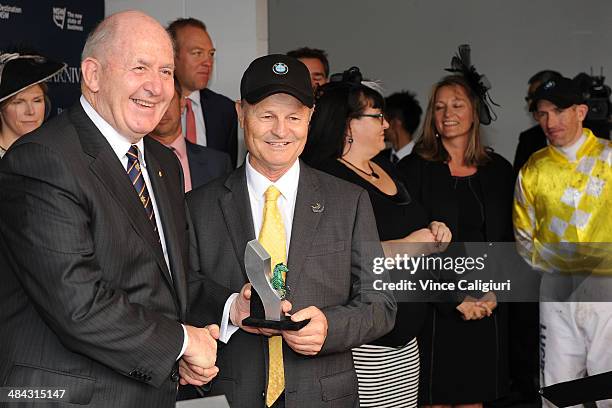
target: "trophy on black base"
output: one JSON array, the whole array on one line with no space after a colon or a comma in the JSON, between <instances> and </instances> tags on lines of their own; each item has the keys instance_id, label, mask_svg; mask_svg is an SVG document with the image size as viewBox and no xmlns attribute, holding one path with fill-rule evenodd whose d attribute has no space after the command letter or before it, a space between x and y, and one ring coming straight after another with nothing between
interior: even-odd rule
<instances>
[{"instance_id":1,"label":"trophy on black base","mask_svg":"<svg viewBox=\"0 0 612 408\"><path fill-rule=\"evenodd\" d=\"M248 242L245 251L245 267L248 278L251 284L250 316L242 321L243 325L248 326L284 330L299 330L308 323L311 319L295 322L283 314L281 308L281 302L286 296L288 289L284 283L281 274L287 270L283 264L276 265L273 272L271 268L271 257L257 239Z\"/></svg>"}]
</instances>

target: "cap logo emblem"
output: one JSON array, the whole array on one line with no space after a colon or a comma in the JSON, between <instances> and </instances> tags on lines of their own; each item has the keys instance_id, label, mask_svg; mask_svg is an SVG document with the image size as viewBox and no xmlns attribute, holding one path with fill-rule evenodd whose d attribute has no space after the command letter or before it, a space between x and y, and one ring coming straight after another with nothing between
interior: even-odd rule
<instances>
[{"instance_id":1,"label":"cap logo emblem","mask_svg":"<svg viewBox=\"0 0 612 408\"><path fill-rule=\"evenodd\" d=\"M553 80L546 82L542 88L547 90L556 86L556 85L555 81L551 81Z\"/></svg>"},{"instance_id":2,"label":"cap logo emblem","mask_svg":"<svg viewBox=\"0 0 612 408\"><path fill-rule=\"evenodd\" d=\"M289 69L288 68L286 64L281 62L279 62L274 64L272 69L275 74L279 75L283 75L287 74Z\"/></svg>"}]
</instances>

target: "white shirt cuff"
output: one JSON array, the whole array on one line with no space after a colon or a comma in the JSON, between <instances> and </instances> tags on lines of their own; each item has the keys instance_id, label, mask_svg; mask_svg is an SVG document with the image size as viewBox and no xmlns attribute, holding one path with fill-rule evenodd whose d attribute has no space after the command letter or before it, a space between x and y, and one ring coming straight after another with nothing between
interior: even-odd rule
<instances>
[{"instance_id":1,"label":"white shirt cuff","mask_svg":"<svg viewBox=\"0 0 612 408\"><path fill-rule=\"evenodd\" d=\"M185 352L188 345L189 340L186 328L182 323L181 325L183 329L184 337L182 348L176 360L178 361L182 356Z\"/></svg>"},{"instance_id":2,"label":"white shirt cuff","mask_svg":"<svg viewBox=\"0 0 612 408\"><path fill-rule=\"evenodd\" d=\"M231 323L230 319L230 309L233 302L239 295L239 293L235 293L230 295L225 303L221 323L220 329L220 333L219 342L227 343L231 337L239 328Z\"/></svg>"}]
</instances>

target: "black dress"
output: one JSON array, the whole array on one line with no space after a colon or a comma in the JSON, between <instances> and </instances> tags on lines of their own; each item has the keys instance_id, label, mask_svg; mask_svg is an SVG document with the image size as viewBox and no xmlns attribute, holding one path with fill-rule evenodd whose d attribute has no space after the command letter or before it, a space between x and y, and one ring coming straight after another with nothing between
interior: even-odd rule
<instances>
[{"instance_id":1,"label":"black dress","mask_svg":"<svg viewBox=\"0 0 612 408\"><path fill-rule=\"evenodd\" d=\"M419 375L419 355L416 336L424 322L425 304L405 303L398 303L398 310L395 327L391 332L374 342L353 349L353 358L358 379L360 403L361 407L395 408L404 407L417 407ZM334 158L318 165L318 169L363 187L370 195L380 239L384 241L402 238L416 230L427 227L428 221L424 209L411 198L402 182L395 177L393 171L387 163L375 160L394 180L398 191L394 196L385 194Z\"/></svg>"},{"instance_id":2,"label":"black dress","mask_svg":"<svg viewBox=\"0 0 612 408\"><path fill-rule=\"evenodd\" d=\"M464 321L456 309L457 303L432 303L428 309L423 330L418 336L421 364L419 395L419 404L465 404L492 401L506 394L508 390L507 315L506 305L499 303L492 316L478 320ZM446 163L427 161L415 154L399 169L413 197L421 202L430 218L445 222L452 232L454 242L499 242L512 240L511 208L513 195L514 173L511 165L499 155L491 153L492 161L478 168L477 173L469 177L453 177Z\"/></svg>"}]
</instances>

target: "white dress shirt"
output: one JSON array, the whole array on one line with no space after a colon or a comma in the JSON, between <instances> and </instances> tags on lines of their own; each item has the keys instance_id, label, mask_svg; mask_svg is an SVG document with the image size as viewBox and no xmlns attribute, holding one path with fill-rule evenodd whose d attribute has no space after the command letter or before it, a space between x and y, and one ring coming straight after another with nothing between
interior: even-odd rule
<instances>
[{"instance_id":1,"label":"white dress shirt","mask_svg":"<svg viewBox=\"0 0 612 408\"><path fill-rule=\"evenodd\" d=\"M296 161L288 171L275 182L271 181L252 167L249 160L249 155L246 156L245 164L246 177L254 230L258 240L263 220L263 214L265 203L265 192L270 185L274 185L281 193L277 201L278 208L283 220L286 236L286 253L288 257L290 240L298 187L300 171L299 160ZM220 341L227 343L238 327L229 322L229 312L231 304L238 294L233 294L227 300L224 308L223 317L220 330Z\"/></svg>"},{"instance_id":2,"label":"white dress shirt","mask_svg":"<svg viewBox=\"0 0 612 408\"><path fill-rule=\"evenodd\" d=\"M88 101L81 94L80 102L86 114L106 139L115 153L127 175L127 166L128 160L127 153L132 144L128 139L119 133L97 113ZM165 261L171 276L173 272L170 266L166 242L162 223L160 213L157 206L155 197L148 173L145 157L144 141L141 138L136 144L139 151L139 160L144 181L149 193L154 211L156 215L155 220ZM183 355L186 349L188 341L187 333L185 327L183 326L184 337L183 346L177 360Z\"/></svg>"},{"instance_id":3,"label":"white dress shirt","mask_svg":"<svg viewBox=\"0 0 612 408\"><path fill-rule=\"evenodd\" d=\"M200 98L200 91L196 90L186 97L191 100L192 104L192 109L194 113L196 128L197 144L204 146L207 146L206 130L203 113L202 106ZM185 107L181 115L181 120L183 136L186 137L186 113L187 109Z\"/></svg>"},{"instance_id":4,"label":"white dress shirt","mask_svg":"<svg viewBox=\"0 0 612 408\"><path fill-rule=\"evenodd\" d=\"M405 145L397 151L395 151L392 147L391 152L391 160L393 155L396 155L399 161L410 154L415 146L415 142L416 141L412 140L407 144Z\"/></svg>"},{"instance_id":5,"label":"white dress shirt","mask_svg":"<svg viewBox=\"0 0 612 408\"><path fill-rule=\"evenodd\" d=\"M291 236L293 218L295 206L300 173L299 160L297 160L285 174L275 182L271 181L254 169L249 162L249 156L247 155L245 167L246 167L246 176L254 229L257 238L258 240L263 220L263 214L265 203L265 192L269 186L274 185L281 193L277 202L278 208L283 221L286 234L286 254L288 255Z\"/></svg>"}]
</instances>

